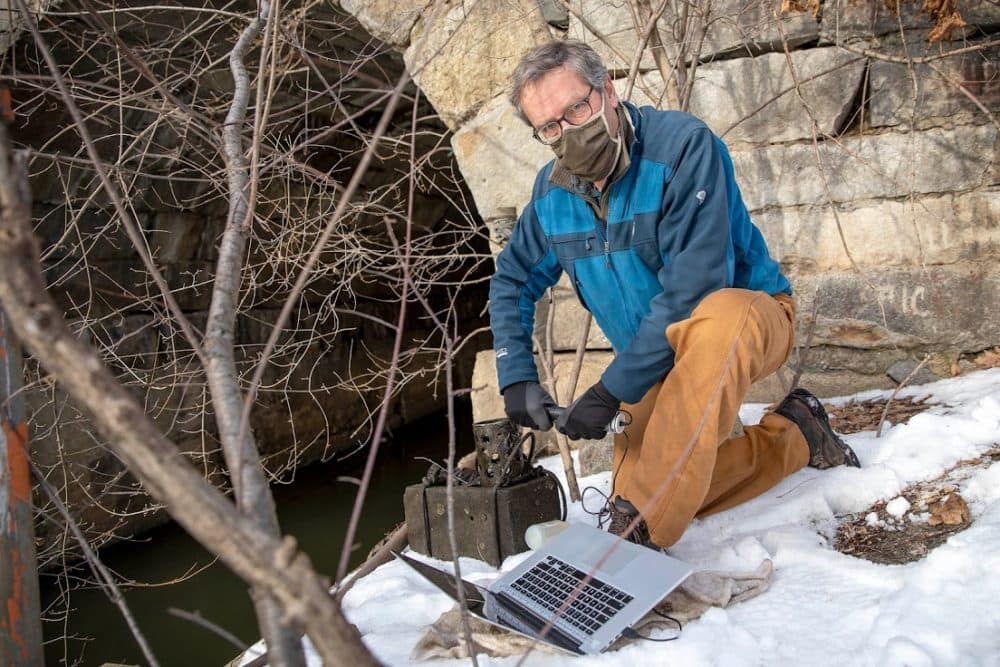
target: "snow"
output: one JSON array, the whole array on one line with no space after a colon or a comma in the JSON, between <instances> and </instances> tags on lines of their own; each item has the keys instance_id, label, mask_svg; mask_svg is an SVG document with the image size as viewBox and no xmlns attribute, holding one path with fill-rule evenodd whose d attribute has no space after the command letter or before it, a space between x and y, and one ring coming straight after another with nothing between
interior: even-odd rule
<instances>
[{"instance_id":1,"label":"snow","mask_svg":"<svg viewBox=\"0 0 1000 667\"><path fill-rule=\"evenodd\" d=\"M1000 464L977 469L960 482L959 491L969 506L973 523L918 561L902 565L881 565L837 552L831 544L840 516L864 511L877 501L887 502L887 513L898 520L910 507L900 492L910 484L933 479L959 461L977 457L1000 441L1000 368L902 390L898 397L928 398L935 405L902 425L884 425L881 438L869 431L844 437L861 459L863 468L803 469L760 497L731 510L694 522L670 553L700 569L752 570L764 557L773 560L774 574L769 590L754 598L725 609L714 609L685 625L677 641L662 644L638 641L618 651L590 657L559 656L534 652L527 659L478 657L481 667L507 665L632 667L636 665L714 665L724 667L748 665L1000 666ZM411 663L409 653L428 625L453 603L403 564L392 561L355 585L344 601L345 614L359 628L367 645L385 665L468 665L469 659ZM461 559L464 577L485 581L497 575L493 567L471 559ZM609 473L580 479L581 485L609 491ZM745 423L755 423L765 406L747 404L740 413ZM577 502L570 507L569 521L595 522ZM859 400L889 397L889 392L872 391L855 396ZM556 456L542 463L561 475L561 463ZM510 557L501 569L513 567L523 556ZM841 406L853 397L841 397L828 403ZM315 654L310 652L310 664L320 664Z\"/></svg>"},{"instance_id":2,"label":"snow","mask_svg":"<svg viewBox=\"0 0 1000 667\"><path fill-rule=\"evenodd\" d=\"M897 519L902 518L910 508L911 504L907 501L905 497L900 496L890 501L886 506L886 512Z\"/></svg>"}]
</instances>

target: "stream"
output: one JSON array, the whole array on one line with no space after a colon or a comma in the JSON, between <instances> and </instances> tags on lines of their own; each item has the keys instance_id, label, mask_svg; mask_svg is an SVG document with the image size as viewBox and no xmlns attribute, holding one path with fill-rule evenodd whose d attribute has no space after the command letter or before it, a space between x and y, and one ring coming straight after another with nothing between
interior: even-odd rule
<instances>
[{"instance_id":1,"label":"stream","mask_svg":"<svg viewBox=\"0 0 1000 667\"><path fill-rule=\"evenodd\" d=\"M170 612L171 608L197 615L229 633L248 646L260 637L245 584L173 523L150 531L135 540L102 550L102 562L121 579L143 583L121 587L130 610L161 666L223 666L236 657L240 649L203 625ZM293 483L273 486L282 532L293 535L318 571L332 578L336 571L357 485L337 478L362 476L365 459L364 451L345 461L311 465L298 471ZM360 546L354 551L350 567L358 565L376 542L403 520L402 491L407 485L419 482L429 468L428 458L442 463L447 456L448 440L447 419L442 413L397 430L382 444L356 538ZM94 580L88 567L75 569L69 594L71 610L66 618L44 622L46 665L98 666L107 663L130 665L148 664L116 606L101 589L78 586ZM458 454L471 451L471 409L467 401L457 403ZM67 579L44 573L41 580L43 608L58 596Z\"/></svg>"}]
</instances>

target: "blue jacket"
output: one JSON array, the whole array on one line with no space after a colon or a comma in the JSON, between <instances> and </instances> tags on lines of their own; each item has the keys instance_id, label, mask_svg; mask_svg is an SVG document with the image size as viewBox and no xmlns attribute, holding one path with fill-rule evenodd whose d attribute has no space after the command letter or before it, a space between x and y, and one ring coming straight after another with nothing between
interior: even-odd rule
<instances>
[{"instance_id":1,"label":"blue jacket","mask_svg":"<svg viewBox=\"0 0 1000 667\"><path fill-rule=\"evenodd\" d=\"M582 304L591 312L617 354L602 376L602 383L616 398L633 404L672 369L675 355L664 333L670 324L686 319L705 296L720 288L737 287L771 293L791 293L790 284L768 252L763 236L751 220L736 183L731 159L723 142L699 120L687 114L625 104L634 128L629 167L607 189L606 219L601 219L599 203L591 198L591 186L577 181L560 185L552 180L554 161L545 166L537 176L530 202L524 209L508 243L499 256L490 289L490 316L500 389L523 380L539 380L531 352L536 300L566 272Z\"/></svg>"}]
</instances>

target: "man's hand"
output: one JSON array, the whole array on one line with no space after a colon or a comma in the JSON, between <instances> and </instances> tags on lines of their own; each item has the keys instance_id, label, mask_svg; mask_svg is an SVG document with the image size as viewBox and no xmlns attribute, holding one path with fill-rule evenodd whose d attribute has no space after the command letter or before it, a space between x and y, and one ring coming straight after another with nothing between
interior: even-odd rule
<instances>
[{"instance_id":1,"label":"man's hand","mask_svg":"<svg viewBox=\"0 0 1000 667\"><path fill-rule=\"evenodd\" d=\"M524 381L510 385L503 390L503 395L506 414L513 421L519 425L542 431L546 431L552 427L552 420L548 413L547 408L557 405L554 400L537 382L529 381Z\"/></svg>"},{"instance_id":2,"label":"man's hand","mask_svg":"<svg viewBox=\"0 0 1000 667\"><path fill-rule=\"evenodd\" d=\"M607 433L608 426L617 412L621 402L616 398L598 381L570 405L557 421L556 428L573 440L582 439L600 439Z\"/></svg>"}]
</instances>

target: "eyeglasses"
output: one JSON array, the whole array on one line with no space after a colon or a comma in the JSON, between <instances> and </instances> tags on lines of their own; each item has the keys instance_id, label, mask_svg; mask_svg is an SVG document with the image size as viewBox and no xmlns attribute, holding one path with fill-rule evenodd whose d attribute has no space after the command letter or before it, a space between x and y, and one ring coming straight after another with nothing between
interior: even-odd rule
<instances>
[{"instance_id":1,"label":"eyeglasses","mask_svg":"<svg viewBox=\"0 0 1000 667\"><path fill-rule=\"evenodd\" d=\"M551 145L558 141L562 134L563 122L576 126L588 121L595 113L590 104L590 99L595 88L592 84L587 95L582 99L566 108L563 115L557 119L548 122L533 131L533 138L546 145Z\"/></svg>"}]
</instances>

